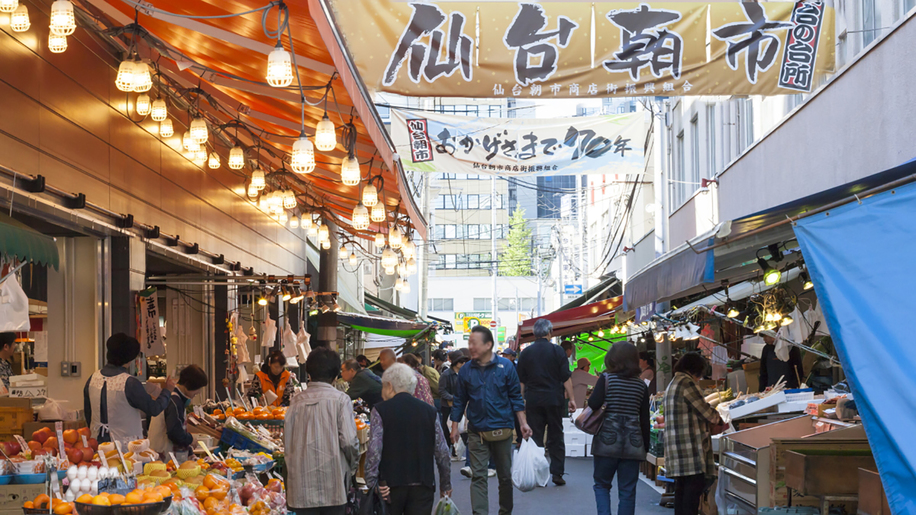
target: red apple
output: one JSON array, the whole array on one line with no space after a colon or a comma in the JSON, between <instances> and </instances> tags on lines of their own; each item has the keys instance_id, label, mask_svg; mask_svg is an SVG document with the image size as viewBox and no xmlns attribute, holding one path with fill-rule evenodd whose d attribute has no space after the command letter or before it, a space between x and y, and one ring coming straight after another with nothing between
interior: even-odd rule
<instances>
[{"instance_id":1,"label":"red apple","mask_svg":"<svg viewBox=\"0 0 916 515\"><path fill-rule=\"evenodd\" d=\"M45 455L52 454L50 449L45 448L41 448L39 449L33 450L32 455L33 453L33 457L35 457Z\"/></svg>"},{"instance_id":2,"label":"red apple","mask_svg":"<svg viewBox=\"0 0 916 515\"><path fill-rule=\"evenodd\" d=\"M57 437L52 436L48 438L47 438L43 444L43 447L48 448L58 449L59 446Z\"/></svg>"},{"instance_id":3,"label":"red apple","mask_svg":"<svg viewBox=\"0 0 916 515\"><path fill-rule=\"evenodd\" d=\"M83 459L83 454L81 450L73 448L67 450L67 457L69 461L73 464L79 463Z\"/></svg>"},{"instance_id":4,"label":"red apple","mask_svg":"<svg viewBox=\"0 0 916 515\"><path fill-rule=\"evenodd\" d=\"M42 444L37 441L33 440L28 442L28 444L29 448L33 451L38 450L42 448Z\"/></svg>"},{"instance_id":5,"label":"red apple","mask_svg":"<svg viewBox=\"0 0 916 515\"><path fill-rule=\"evenodd\" d=\"M90 429L87 427L82 427L77 430L78 434L81 435L85 436L88 438L91 436Z\"/></svg>"},{"instance_id":6,"label":"red apple","mask_svg":"<svg viewBox=\"0 0 916 515\"><path fill-rule=\"evenodd\" d=\"M39 444L44 444L45 442L51 435L50 431L44 431L48 428L43 428L39 430L32 433L32 440L41 443Z\"/></svg>"},{"instance_id":7,"label":"red apple","mask_svg":"<svg viewBox=\"0 0 916 515\"><path fill-rule=\"evenodd\" d=\"M20 445L17 440L13 440L9 442L11 444L12 448L12 453L13 455L18 454L20 453L22 449Z\"/></svg>"},{"instance_id":8,"label":"red apple","mask_svg":"<svg viewBox=\"0 0 916 515\"><path fill-rule=\"evenodd\" d=\"M94 451L90 448L84 448L80 450L82 455L82 461L91 462L93 458L95 455L95 451Z\"/></svg>"},{"instance_id":9,"label":"red apple","mask_svg":"<svg viewBox=\"0 0 916 515\"><path fill-rule=\"evenodd\" d=\"M65 451L76 448L75 446L69 443L65 442L64 445L64 447Z\"/></svg>"},{"instance_id":10,"label":"red apple","mask_svg":"<svg viewBox=\"0 0 916 515\"><path fill-rule=\"evenodd\" d=\"M14 448L11 442L4 442L0 443L0 448L6 456L13 456L18 453L17 452L13 452Z\"/></svg>"},{"instance_id":11,"label":"red apple","mask_svg":"<svg viewBox=\"0 0 916 515\"><path fill-rule=\"evenodd\" d=\"M80 439L79 435L77 430L72 429L64 430L62 434L64 441L75 445Z\"/></svg>"},{"instance_id":12,"label":"red apple","mask_svg":"<svg viewBox=\"0 0 916 515\"><path fill-rule=\"evenodd\" d=\"M97 451L99 445L96 439L92 438L88 438L89 447L96 451Z\"/></svg>"}]
</instances>

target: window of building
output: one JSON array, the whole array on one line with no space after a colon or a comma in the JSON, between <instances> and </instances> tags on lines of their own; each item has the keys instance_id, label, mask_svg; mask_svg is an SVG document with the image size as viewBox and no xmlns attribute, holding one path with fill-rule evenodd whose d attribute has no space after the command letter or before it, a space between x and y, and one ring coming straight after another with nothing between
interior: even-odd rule
<instances>
[{"instance_id":1,"label":"window of building","mask_svg":"<svg viewBox=\"0 0 916 515\"><path fill-rule=\"evenodd\" d=\"M537 309L537 298L520 298L521 306L521 310L528 311Z\"/></svg>"},{"instance_id":2,"label":"window of building","mask_svg":"<svg viewBox=\"0 0 916 515\"><path fill-rule=\"evenodd\" d=\"M878 37L876 9L877 0L861 0L861 15L862 27L863 47L867 46Z\"/></svg>"},{"instance_id":3,"label":"window of building","mask_svg":"<svg viewBox=\"0 0 916 515\"><path fill-rule=\"evenodd\" d=\"M436 198L435 209L456 209L456 195L449 194L441 195L441 194Z\"/></svg>"},{"instance_id":4,"label":"window of building","mask_svg":"<svg viewBox=\"0 0 916 515\"><path fill-rule=\"evenodd\" d=\"M454 311L454 299L448 298L428 298L428 311Z\"/></svg>"},{"instance_id":5,"label":"window of building","mask_svg":"<svg viewBox=\"0 0 916 515\"><path fill-rule=\"evenodd\" d=\"M466 254L457 254L457 269L469 269L469 256Z\"/></svg>"},{"instance_id":6,"label":"window of building","mask_svg":"<svg viewBox=\"0 0 916 515\"><path fill-rule=\"evenodd\" d=\"M376 107L380 117L384 120L388 120L390 117L390 107L386 105L376 105Z\"/></svg>"},{"instance_id":7,"label":"window of building","mask_svg":"<svg viewBox=\"0 0 916 515\"><path fill-rule=\"evenodd\" d=\"M537 214L538 218L548 218L553 219L560 218L561 212L561 199L563 195L571 193L575 190L576 184L576 176L537 176Z\"/></svg>"},{"instance_id":8,"label":"window of building","mask_svg":"<svg viewBox=\"0 0 916 515\"><path fill-rule=\"evenodd\" d=\"M754 143L755 139L754 134L754 107L752 99L745 99L744 104L744 119L745 149Z\"/></svg>"},{"instance_id":9,"label":"window of building","mask_svg":"<svg viewBox=\"0 0 916 515\"><path fill-rule=\"evenodd\" d=\"M707 111L707 151L708 165L706 177L710 178L714 177L717 171L716 162L716 126L715 122L716 118L715 113L715 105L708 105L706 109Z\"/></svg>"},{"instance_id":10,"label":"window of building","mask_svg":"<svg viewBox=\"0 0 916 515\"><path fill-rule=\"evenodd\" d=\"M690 186L690 191L695 190L700 182L701 175L700 160L700 140L699 121L698 114L694 114L694 115L690 122L690 133L692 149L691 152L691 158L692 164L690 172L691 181L695 184Z\"/></svg>"},{"instance_id":11,"label":"window of building","mask_svg":"<svg viewBox=\"0 0 916 515\"><path fill-rule=\"evenodd\" d=\"M675 192L675 201L674 205L678 206L686 200L687 183L687 178L685 168L685 164L684 131L682 130L676 135L675 152L675 182L674 186Z\"/></svg>"},{"instance_id":12,"label":"window of building","mask_svg":"<svg viewBox=\"0 0 916 515\"><path fill-rule=\"evenodd\" d=\"M480 254L473 254L469 256L469 268L474 269L478 269L481 267L480 258L481 258Z\"/></svg>"},{"instance_id":13,"label":"window of building","mask_svg":"<svg viewBox=\"0 0 916 515\"><path fill-rule=\"evenodd\" d=\"M456 224L444 224L445 232L444 239L456 239Z\"/></svg>"},{"instance_id":14,"label":"window of building","mask_svg":"<svg viewBox=\"0 0 916 515\"><path fill-rule=\"evenodd\" d=\"M444 225L439 224L441 225L438 225L434 226L434 239L439 240L440 240L444 239L445 235L445 229Z\"/></svg>"},{"instance_id":15,"label":"window of building","mask_svg":"<svg viewBox=\"0 0 916 515\"><path fill-rule=\"evenodd\" d=\"M444 257L446 257L445 264L445 268L448 269L456 269L457 257L455 254L448 254Z\"/></svg>"},{"instance_id":16,"label":"window of building","mask_svg":"<svg viewBox=\"0 0 916 515\"><path fill-rule=\"evenodd\" d=\"M479 224L469 224L467 227L467 239L479 239L480 237Z\"/></svg>"},{"instance_id":17,"label":"window of building","mask_svg":"<svg viewBox=\"0 0 916 515\"><path fill-rule=\"evenodd\" d=\"M487 240L491 239L491 226L488 224L479 224L479 239L483 239Z\"/></svg>"},{"instance_id":18,"label":"window of building","mask_svg":"<svg viewBox=\"0 0 916 515\"><path fill-rule=\"evenodd\" d=\"M439 254L437 260L437 264L436 268L439 269L444 269L446 265L446 261L445 256L444 254Z\"/></svg>"},{"instance_id":19,"label":"window of building","mask_svg":"<svg viewBox=\"0 0 916 515\"><path fill-rule=\"evenodd\" d=\"M492 311L492 298L473 298L473 311Z\"/></svg>"},{"instance_id":20,"label":"window of building","mask_svg":"<svg viewBox=\"0 0 916 515\"><path fill-rule=\"evenodd\" d=\"M479 209L479 194L468 194L466 197L466 203L467 209Z\"/></svg>"}]
</instances>

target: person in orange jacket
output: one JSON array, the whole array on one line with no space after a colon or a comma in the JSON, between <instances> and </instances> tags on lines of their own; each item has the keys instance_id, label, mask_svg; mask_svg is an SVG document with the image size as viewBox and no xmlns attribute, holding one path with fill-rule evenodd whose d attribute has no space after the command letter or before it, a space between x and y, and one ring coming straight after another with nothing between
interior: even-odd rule
<instances>
[{"instance_id":1,"label":"person in orange jacket","mask_svg":"<svg viewBox=\"0 0 916 515\"><path fill-rule=\"evenodd\" d=\"M281 406L289 406L292 388L287 388L290 377L290 372L285 369L287 360L283 353L278 350L274 350L269 355L266 362L262 365L261 369L257 372L249 390L246 394L249 397L257 397L259 398L268 392L272 392L277 398L269 405L278 407Z\"/></svg>"}]
</instances>

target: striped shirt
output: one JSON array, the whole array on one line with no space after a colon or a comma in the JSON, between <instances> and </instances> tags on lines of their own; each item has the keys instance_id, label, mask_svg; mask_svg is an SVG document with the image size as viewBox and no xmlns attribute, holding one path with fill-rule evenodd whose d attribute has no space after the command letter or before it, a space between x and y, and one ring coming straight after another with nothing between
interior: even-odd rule
<instances>
[{"instance_id":1,"label":"striped shirt","mask_svg":"<svg viewBox=\"0 0 916 515\"><path fill-rule=\"evenodd\" d=\"M638 416L645 447L648 451L649 445L649 431L650 427L649 414L649 397L648 390L644 382L637 377L630 378L622 377L617 374L609 374L605 373L599 377L591 395L588 400L588 406L594 411L600 409L602 404L607 403L606 413L615 413Z\"/></svg>"},{"instance_id":2,"label":"striped shirt","mask_svg":"<svg viewBox=\"0 0 916 515\"><path fill-rule=\"evenodd\" d=\"M693 378L682 372L677 372L666 390L664 404L665 426L665 442L664 446L666 477L680 477L700 474L715 475L715 467L713 459L709 424L719 422L719 414L706 402L698 385Z\"/></svg>"},{"instance_id":3,"label":"striped shirt","mask_svg":"<svg viewBox=\"0 0 916 515\"><path fill-rule=\"evenodd\" d=\"M351 400L346 394L325 383L312 381L306 390L295 395L286 414L284 440L288 473L287 488L287 501L290 508L313 508L345 505L347 501L347 479L355 475L359 459L358 441Z\"/></svg>"}]
</instances>

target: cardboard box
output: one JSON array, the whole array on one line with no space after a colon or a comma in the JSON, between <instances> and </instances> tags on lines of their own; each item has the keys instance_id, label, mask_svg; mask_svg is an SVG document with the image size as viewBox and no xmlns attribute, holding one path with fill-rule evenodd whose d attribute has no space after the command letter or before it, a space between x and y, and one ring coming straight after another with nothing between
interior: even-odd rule
<instances>
[{"instance_id":1,"label":"cardboard box","mask_svg":"<svg viewBox=\"0 0 916 515\"><path fill-rule=\"evenodd\" d=\"M40 484L26 485L4 485L0 486L0 510L17 510L21 515L22 511L22 505L25 501L33 499L40 494L45 492L46 485L43 483Z\"/></svg>"},{"instance_id":2,"label":"cardboard box","mask_svg":"<svg viewBox=\"0 0 916 515\"><path fill-rule=\"evenodd\" d=\"M744 364L743 368L745 372L745 379L747 386L747 393L755 393L759 392L759 379L760 361Z\"/></svg>"},{"instance_id":3,"label":"cardboard box","mask_svg":"<svg viewBox=\"0 0 916 515\"><path fill-rule=\"evenodd\" d=\"M579 458L586 457L586 444L574 445L566 444L566 457L577 457Z\"/></svg>"},{"instance_id":4,"label":"cardboard box","mask_svg":"<svg viewBox=\"0 0 916 515\"><path fill-rule=\"evenodd\" d=\"M34 415L31 399L5 398L0 398L0 434L21 434L22 429L24 424L34 420Z\"/></svg>"},{"instance_id":5,"label":"cardboard box","mask_svg":"<svg viewBox=\"0 0 916 515\"><path fill-rule=\"evenodd\" d=\"M591 443L592 436L585 433L577 429L576 430L564 432L564 438L566 446L575 445L585 445Z\"/></svg>"},{"instance_id":6,"label":"cardboard box","mask_svg":"<svg viewBox=\"0 0 916 515\"><path fill-rule=\"evenodd\" d=\"M21 435L28 441L31 437L32 433L46 427L50 428L52 431L55 430L55 422L51 421L44 421L42 422L29 422L23 425ZM81 419L76 421L66 421L62 422L63 428L64 430L71 429L78 429L87 426L85 419Z\"/></svg>"}]
</instances>

